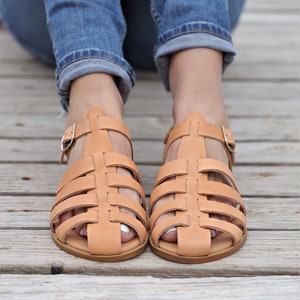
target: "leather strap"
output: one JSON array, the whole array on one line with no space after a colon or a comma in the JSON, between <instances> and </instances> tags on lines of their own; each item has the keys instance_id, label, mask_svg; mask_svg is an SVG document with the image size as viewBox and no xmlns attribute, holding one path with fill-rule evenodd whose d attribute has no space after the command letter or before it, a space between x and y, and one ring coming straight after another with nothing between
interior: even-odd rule
<instances>
[{"instance_id":1,"label":"leather strap","mask_svg":"<svg viewBox=\"0 0 300 300\"><path fill-rule=\"evenodd\" d=\"M140 175L133 161L125 155L113 151L108 132L113 131L123 134L128 140L132 149L131 141L128 129L122 122L103 115L102 111L94 109L88 112L87 119L66 129L62 139L63 155L69 156L70 151L79 137L86 135L85 157L69 167L62 177L58 187L55 201L51 212L50 225L52 231L61 243L76 243L76 238L68 239L69 234L80 224L87 224L88 239L78 236L77 240L81 238L86 243L90 254L111 255L117 255L122 253L122 249L120 225L125 224L135 230L140 244L146 243L148 224L146 214L146 206L145 195L141 183ZM140 202L118 193L120 188L130 189L137 193ZM74 215L60 224L59 219L64 212L71 212L77 209L84 209L85 212ZM126 169L133 177L117 173L117 168ZM131 211L135 216L129 215L121 211L121 208ZM82 240L78 244L82 244Z\"/></svg>"},{"instance_id":2,"label":"leather strap","mask_svg":"<svg viewBox=\"0 0 300 300\"><path fill-rule=\"evenodd\" d=\"M222 143L226 151L229 161L230 169L234 163L234 152L230 151L230 149L235 150L236 146L234 138L232 133L230 129L228 129L205 122L202 117L198 121L198 136L200 137L216 139ZM183 123L173 126L168 132L165 138L165 144L163 160L165 160L166 155L171 144L176 140L190 134L191 126L191 122L183 122Z\"/></svg>"},{"instance_id":3,"label":"leather strap","mask_svg":"<svg viewBox=\"0 0 300 300\"><path fill-rule=\"evenodd\" d=\"M102 115L102 111L101 114L99 113L95 116L96 122L91 123L91 119L87 119L77 124L74 124L66 129L61 141L61 147L62 153L60 158L60 162L62 162L64 155L68 156L77 139L82 136L92 132L92 126L96 130L115 131L120 133L126 137L130 144L131 148L131 153L133 153L131 140L128 128L124 123L118 120ZM96 128L94 127L96 123Z\"/></svg>"},{"instance_id":4,"label":"leather strap","mask_svg":"<svg viewBox=\"0 0 300 300\"><path fill-rule=\"evenodd\" d=\"M236 147L231 131L208 123L198 114L193 113L187 116L184 122L173 127L169 132L165 140L164 159L172 143L176 140L181 139L177 159L164 164L160 169L157 176L155 186L150 196L150 220L151 240L156 247L164 247L160 243L161 236L170 228L177 228L177 255L190 257L195 256L205 256L210 254L212 243L210 230L216 230L227 233L232 239L233 245L239 241L246 230L246 210L238 191L236 183L231 171L231 165L233 161L233 155L231 151ZM230 168L220 161L207 158L205 143L205 138L211 138L222 142L229 157ZM224 183L208 180L208 175L211 171L224 179ZM168 195L173 195L174 199L159 205L153 210L154 205L161 199ZM232 222L211 218L212 213L227 216ZM167 213L173 213L173 217L169 217L159 222L158 219ZM224 198L223 202L217 201Z\"/></svg>"}]
</instances>

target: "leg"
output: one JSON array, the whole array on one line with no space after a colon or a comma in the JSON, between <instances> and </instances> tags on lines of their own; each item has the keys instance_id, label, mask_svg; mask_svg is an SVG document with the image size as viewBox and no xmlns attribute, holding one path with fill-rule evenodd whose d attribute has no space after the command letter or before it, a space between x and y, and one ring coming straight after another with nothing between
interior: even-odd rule
<instances>
[{"instance_id":1,"label":"leg","mask_svg":"<svg viewBox=\"0 0 300 300\"><path fill-rule=\"evenodd\" d=\"M104 112L104 114L118 120L123 120L124 106L122 98L115 83L114 78L108 74L102 73L94 73L92 74L88 74L74 80L71 85L70 94L68 118L66 127L72 126L73 123L78 123L84 120L88 112L91 108L98 107ZM110 136L115 151L123 154L129 157L132 157L131 148L127 140L120 134L112 132L111 131ZM68 161L68 166L72 165L82 158L84 152L85 138L79 138L73 150L70 154ZM132 240L135 236L135 231L129 228L124 227L121 236L122 242L126 242ZM87 236L87 227L82 225L76 227L77 232L83 236ZM63 215L61 219L65 221L71 216L70 212ZM120 168L118 172L128 176L131 175ZM137 197L134 193L130 196ZM127 192L126 188L122 192Z\"/></svg>"},{"instance_id":2,"label":"leg","mask_svg":"<svg viewBox=\"0 0 300 300\"><path fill-rule=\"evenodd\" d=\"M59 247L75 255L94 260L113 261L126 259L141 253L145 248L147 239L143 192L135 165L131 160L132 148L128 130L122 122L125 101L134 81L134 74L130 66L123 58L122 45L125 34L125 26L120 4L104 1L59 1L47 0L46 4L49 30L53 41L57 64L57 83L63 106L69 111L66 131L62 145L67 145L65 154L68 158L68 169L60 182L55 203L52 211L51 222L52 236ZM68 140L68 127L76 124L71 133L74 138ZM92 160L93 166L90 171L84 169ZM93 204L88 202L90 197L97 198ZM137 201L143 201L142 206L137 205ZM89 179L91 183L83 183Z\"/></svg>"},{"instance_id":3,"label":"leg","mask_svg":"<svg viewBox=\"0 0 300 300\"><path fill-rule=\"evenodd\" d=\"M222 94L222 72L223 62L222 53L213 49L203 48L197 48L181 51L171 55L169 75L171 93L174 100L173 113L175 124L183 122L185 115L190 112L195 111L199 112L207 117L207 121L220 125L224 125L228 126L228 122Z\"/></svg>"},{"instance_id":4,"label":"leg","mask_svg":"<svg viewBox=\"0 0 300 300\"><path fill-rule=\"evenodd\" d=\"M171 90L173 101L173 110L174 126L167 136L164 154L164 165L158 173L157 183L150 197L150 208L152 214L150 218L152 250L165 258L181 262L202 262L217 259L230 254L239 249L245 240L245 227L244 218L237 217L244 213L244 207L240 209L241 199L236 194L236 188L231 175L232 155L225 143L225 132L222 137L221 125L226 127L229 135L229 125L222 94L222 72L232 60L234 53L229 32L229 22L226 3L222 1L215 1L209 6L206 1L192 1L188 4L180 2L153 1L153 11L160 33L159 42L155 56L158 68L167 89ZM237 227L230 222L237 219L241 222ZM233 238L235 229L239 236ZM187 14L180 14L183 8ZM233 198L228 197L228 189ZM240 239L236 246L236 239ZM169 16L175 16L174 20Z\"/></svg>"},{"instance_id":5,"label":"leg","mask_svg":"<svg viewBox=\"0 0 300 300\"><path fill-rule=\"evenodd\" d=\"M212 49L199 48L180 51L172 55L170 59L170 69L169 73L170 87L173 100L173 112L174 126L182 123L187 115L193 112L197 112L204 116L207 121L213 124L229 128L229 124L222 94L222 68L223 62L221 53ZM228 165L228 158L224 149L220 143L216 140L208 139L206 142L208 157L219 160ZM163 162L168 162L176 159L178 154L179 145L181 141L177 139L170 147ZM163 235L162 238L168 241L176 242L176 232L171 230L170 232ZM161 220L165 219L168 216L162 216ZM215 179L211 175L210 180ZM223 178L215 178L220 181ZM215 235L214 230L211 235ZM162 200L159 204L163 204ZM202 70L208 70L205 72Z\"/></svg>"}]
</instances>

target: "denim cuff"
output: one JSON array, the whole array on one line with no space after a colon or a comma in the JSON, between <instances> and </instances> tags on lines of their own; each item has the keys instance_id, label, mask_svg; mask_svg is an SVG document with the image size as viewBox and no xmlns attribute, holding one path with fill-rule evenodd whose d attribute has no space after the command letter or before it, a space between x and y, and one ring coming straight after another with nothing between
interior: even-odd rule
<instances>
[{"instance_id":1,"label":"denim cuff","mask_svg":"<svg viewBox=\"0 0 300 300\"><path fill-rule=\"evenodd\" d=\"M178 36L169 40L157 47L155 54L155 61L157 68L159 74L165 86L166 90L170 91L169 78L169 72L170 54L183 50L193 48L210 48L219 51L223 52L223 72L232 62L236 53L233 45L230 39L225 39L215 35L208 33L204 33L189 33Z\"/></svg>"},{"instance_id":2,"label":"denim cuff","mask_svg":"<svg viewBox=\"0 0 300 300\"><path fill-rule=\"evenodd\" d=\"M93 73L104 73L109 74L115 77L116 83L125 104L129 94L136 80L134 71L128 63L123 59L111 54L108 54L103 51L97 51L89 49L90 50L85 50L87 55L82 55L83 51L72 54L62 60L58 65L56 73L57 75L57 86L58 92L61 97L61 104L64 110L68 111L70 87L71 82L77 78L81 77L81 76Z\"/></svg>"}]
</instances>

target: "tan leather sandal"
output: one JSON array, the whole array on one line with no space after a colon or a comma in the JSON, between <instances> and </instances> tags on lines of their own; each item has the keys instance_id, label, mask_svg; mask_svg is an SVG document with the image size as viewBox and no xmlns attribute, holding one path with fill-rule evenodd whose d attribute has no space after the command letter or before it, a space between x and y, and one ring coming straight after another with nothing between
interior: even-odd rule
<instances>
[{"instance_id":1,"label":"tan leather sandal","mask_svg":"<svg viewBox=\"0 0 300 300\"><path fill-rule=\"evenodd\" d=\"M150 197L150 228L151 232L150 243L153 252L163 258L182 263L201 263L216 260L232 254L240 249L245 242L247 233L246 224L246 211L234 180L231 170L234 159L235 143L231 131L208 123L198 113L190 113L186 118L184 122L171 128L165 140L164 158L172 142L181 138L177 159L166 163L159 170L154 189ZM229 168L222 162L207 158L205 142L205 138L212 138L223 143L229 158ZM160 238L164 233L173 228L177 228L177 244L164 241ZM227 184L209 180L208 175L211 171L221 176ZM174 199L157 206L153 211L153 206L161 199L168 195L174 195ZM171 212L175 213L173 217L169 217L157 223L159 217ZM211 230L219 233L212 239ZM219 216L226 216L226 218L215 218L216 213ZM216 199L223 199L224 201L216 201Z\"/></svg>"},{"instance_id":2,"label":"tan leather sandal","mask_svg":"<svg viewBox=\"0 0 300 300\"><path fill-rule=\"evenodd\" d=\"M62 139L62 160L64 155L68 156L77 138L86 135L84 158L68 168L61 179L51 213L50 225L52 237L57 246L63 250L76 256L91 260L107 262L125 260L138 255L143 252L147 245L148 238L145 196L141 183L140 176L134 163L130 158L114 151L109 136L109 131L115 131L123 134L132 145L129 132L125 124L119 121L106 116L98 109L93 109L88 112L85 120L67 129ZM126 225L136 231L136 238L126 243L121 242L121 224ZM119 188L131 189L138 194L141 203L124 195L119 193ZM61 223L59 218L64 212L76 210L84 208L84 212L75 215ZM81 224L87 224L87 238L76 233L75 227ZM132 177L117 173L117 167L123 168L130 171ZM131 211L136 217L122 212L121 208Z\"/></svg>"}]
</instances>

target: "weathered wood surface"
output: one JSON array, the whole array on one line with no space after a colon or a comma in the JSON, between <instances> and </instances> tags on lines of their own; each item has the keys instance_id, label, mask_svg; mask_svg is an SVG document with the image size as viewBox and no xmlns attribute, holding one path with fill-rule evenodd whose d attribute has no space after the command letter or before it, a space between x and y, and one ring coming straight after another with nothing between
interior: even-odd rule
<instances>
[{"instance_id":1,"label":"weathered wood surface","mask_svg":"<svg viewBox=\"0 0 300 300\"><path fill-rule=\"evenodd\" d=\"M74 257L58 249L52 241L48 230L28 229L9 229L0 231L0 240L6 242L1 247L1 257L6 257L0 266L0 273L51 274L51 266L54 264L60 266L65 274L85 274L117 276L121 274L123 276L145 276L182 278L187 277L195 278L211 276L226 276L230 277L247 276L299 275L299 255L300 239L296 237L295 231L250 231L248 240L245 245L238 253L220 261L197 265L190 265L174 263L155 257L149 248L140 256L131 260L111 264L107 263L97 263Z\"/></svg>"},{"instance_id":2,"label":"weathered wood surface","mask_svg":"<svg viewBox=\"0 0 300 300\"><path fill-rule=\"evenodd\" d=\"M129 300L134 299L141 300L148 299L165 300L170 299L174 300L197 299L201 296L201 299L212 299L210 300L229 299L260 300L265 299L280 300L285 299L294 300L298 299L299 293L299 279L291 276L258 277L248 278L239 278L235 277L231 278L218 278L182 279L161 279L149 277L106 277L77 275L72 277L68 276L50 276L2 275L0 278L0 292L2 300L11 300L13 294L20 299L28 300L41 299L95 299L104 300L108 299ZM83 281L85 283L84 287L78 292L78 286L82 286ZM63 289L60 282L64 282L64 287ZM14 286L18 286L18 291L15 290Z\"/></svg>"},{"instance_id":3,"label":"weathered wood surface","mask_svg":"<svg viewBox=\"0 0 300 300\"><path fill-rule=\"evenodd\" d=\"M245 246L235 255L219 261L201 265L185 265L168 262L153 255L149 249L140 257L124 262L110 264L96 263L76 258L61 251L52 243L49 233L49 214L58 180L66 167L57 163L60 139L64 126L64 117L57 118L60 112L54 79L54 69L41 65L21 49L4 29L0 27L0 258L0 299L66 299L79 297L86 299L190 299L198 297L216 299L299 299L300 253L299 231L300 223L300 77L299 0L248 0L241 24L233 35L238 54L235 62L227 71L224 78L224 93L233 131L238 144L238 150L234 172L248 211L249 236ZM137 72L138 81L127 107L125 119L130 129L134 142L135 158L142 175L146 193L150 194L161 160L162 140L171 123L170 113L171 103L170 95L165 92L156 74ZM51 266L54 271L62 270L66 275L51 276Z\"/></svg>"},{"instance_id":4,"label":"weathered wood surface","mask_svg":"<svg viewBox=\"0 0 300 300\"><path fill-rule=\"evenodd\" d=\"M264 118L249 118L245 120L246 118L239 119L231 118L231 124L232 130L237 140L248 141L246 140L255 141L282 141L282 142L299 140L299 130L298 132L299 120L297 117L273 117L269 116ZM42 115L15 115L15 118L3 117L0 132L0 137L5 138L23 138L27 137L34 138L56 138L58 142L63 131L64 125L63 120L59 120L54 116L48 118ZM125 121L130 129L133 139L146 139L162 141L171 125L171 117L167 116L158 117L154 116L143 117L139 116L130 117L126 116Z\"/></svg>"},{"instance_id":5,"label":"weathered wood surface","mask_svg":"<svg viewBox=\"0 0 300 300\"><path fill-rule=\"evenodd\" d=\"M283 142L279 141L255 141L255 143L252 141L239 141L236 156L236 165L245 164L274 164L293 164L291 165L300 164L300 144L296 141L287 141ZM60 150L59 140L55 138L43 140L39 138L35 139L26 138L14 139L6 138L8 139L0 139L0 147L2 151L0 154L0 162L17 162L30 163L34 162L57 163ZM133 143L136 164L160 164L162 159L163 144L161 140L135 140ZM149 156L148 151L151 147L152 155Z\"/></svg>"}]
</instances>

